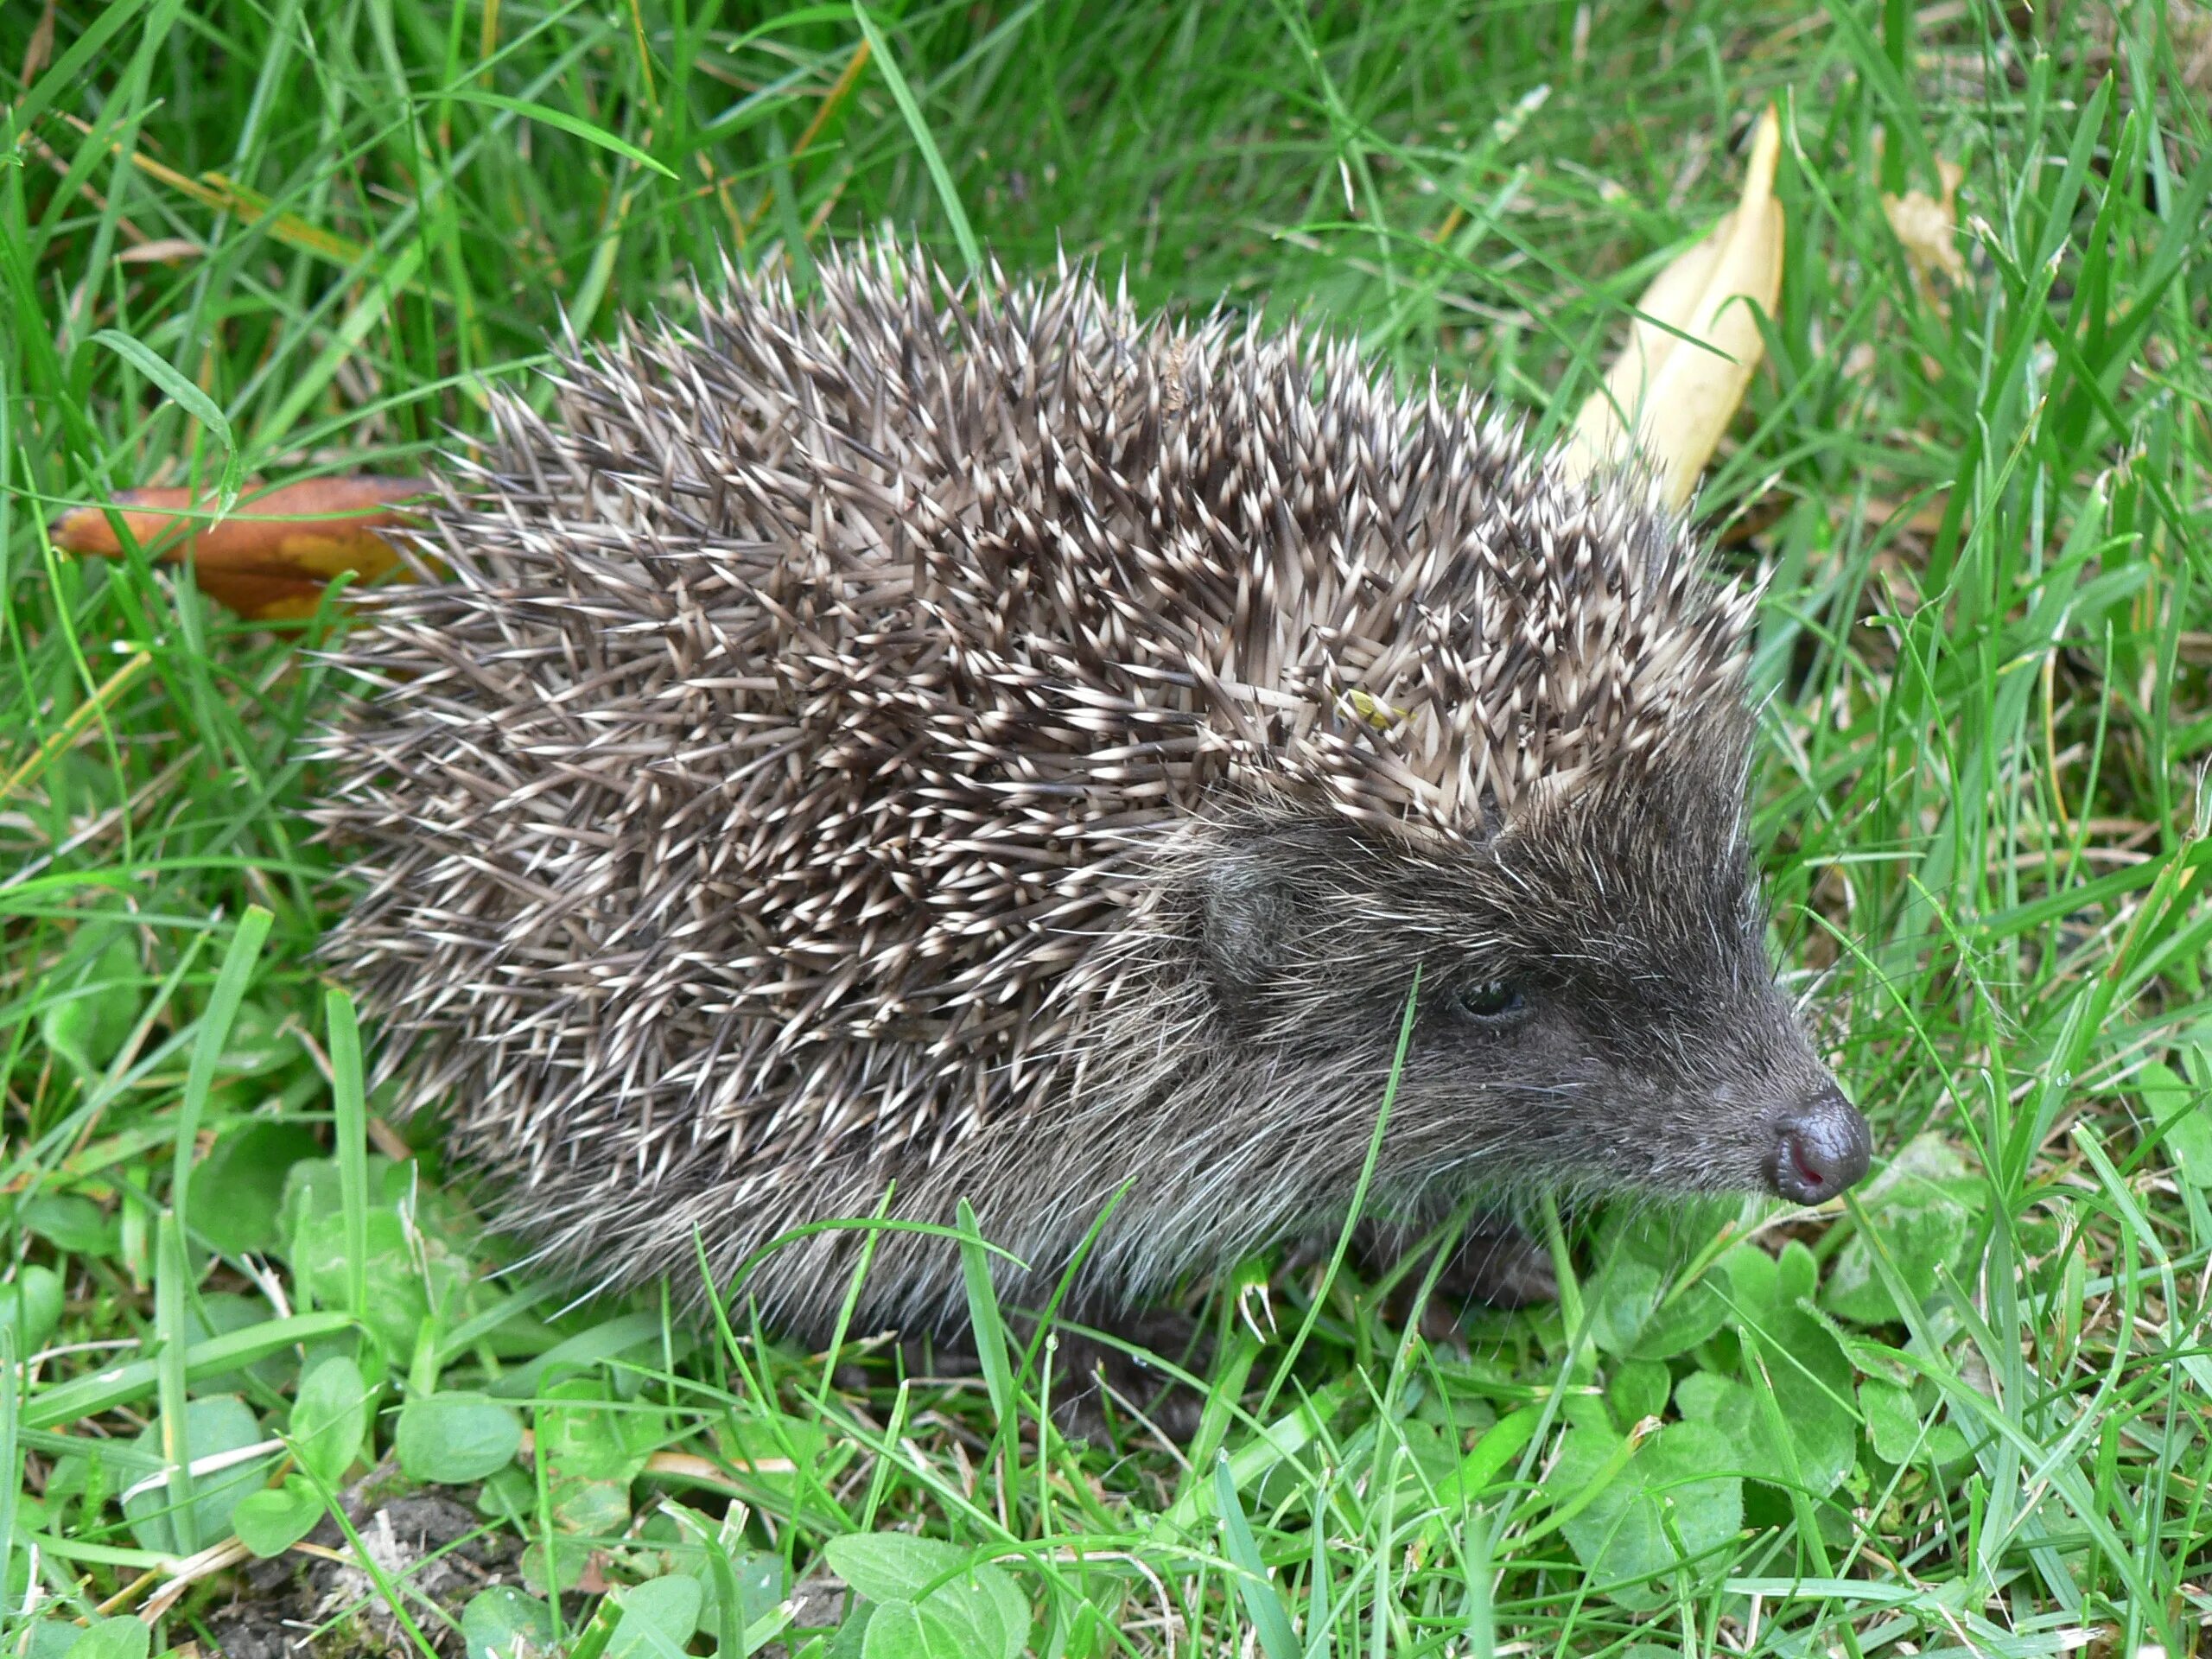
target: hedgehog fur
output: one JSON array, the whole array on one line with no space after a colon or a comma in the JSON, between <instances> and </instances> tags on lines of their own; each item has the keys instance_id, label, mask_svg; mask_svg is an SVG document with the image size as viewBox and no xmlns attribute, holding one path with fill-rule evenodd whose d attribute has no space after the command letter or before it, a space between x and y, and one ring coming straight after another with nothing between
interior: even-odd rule
<instances>
[{"instance_id":1,"label":"hedgehog fur","mask_svg":"<svg viewBox=\"0 0 2212 1659\"><path fill-rule=\"evenodd\" d=\"M1522 1185L1825 1196L1864 1172L1867 1141L1774 982L1745 833L1747 596L1714 581L1692 535L1630 474L1575 483L1465 394L1401 395L1350 346L1232 321L1144 318L1085 270L952 283L919 255L886 243L825 258L803 301L779 279L734 280L687 330L632 328L612 347L562 353L550 416L503 392L483 458L454 463L412 556L429 581L373 593L339 661L367 690L326 740L326 831L350 846L362 890L327 948L374 1017L403 1111L435 1104L540 1253L593 1287L749 1271L770 1319L804 1334L830 1326L861 1250L852 1230L765 1248L806 1222L880 1214L949 1227L971 1201L1011 1301L1039 1304L1080 1255L1077 1306L1127 1303L1343 1215L1360 1179L1419 972L1399 1084L1371 1179L1376 1209L1415 1221ZM942 1323L963 1306L958 1254L941 1236L880 1231L857 1313L868 1326Z\"/></svg>"}]
</instances>

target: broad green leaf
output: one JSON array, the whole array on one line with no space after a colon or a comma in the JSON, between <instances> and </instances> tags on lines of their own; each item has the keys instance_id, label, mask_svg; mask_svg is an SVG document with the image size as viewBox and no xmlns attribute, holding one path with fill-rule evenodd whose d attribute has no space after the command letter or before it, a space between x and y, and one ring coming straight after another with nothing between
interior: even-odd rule
<instances>
[{"instance_id":1,"label":"broad green leaf","mask_svg":"<svg viewBox=\"0 0 2212 1659\"><path fill-rule=\"evenodd\" d=\"M16 1355L25 1357L42 1348L60 1323L64 1300L64 1286L59 1275L47 1267L30 1263L18 1269L13 1282L0 1286L0 1323L14 1326Z\"/></svg>"},{"instance_id":2,"label":"broad green leaf","mask_svg":"<svg viewBox=\"0 0 2212 1659\"><path fill-rule=\"evenodd\" d=\"M185 1456L194 1462L257 1444L267 1437L251 1412L236 1395L219 1395L188 1401L184 1413ZM272 1452L194 1478L192 1512L200 1540L217 1541L231 1534L232 1511L249 1493L260 1488L276 1454ZM123 1506L140 1548L162 1553L176 1553L176 1537L167 1512L171 1503L166 1484L156 1484L131 1496ZM136 1450L158 1461L162 1452L162 1422L158 1417L135 1441Z\"/></svg>"},{"instance_id":3,"label":"broad green leaf","mask_svg":"<svg viewBox=\"0 0 2212 1659\"><path fill-rule=\"evenodd\" d=\"M2212 1189L2212 1113L2200 1104L2169 1123L2164 1140L2172 1164L2183 1179L2197 1188Z\"/></svg>"},{"instance_id":4,"label":"broad green leaf","mask_svg":"<svg viewBox=\"0 0 2212 1659\"><path fill-rule=\"evenodd\" d=\"M1776 1298L1762 1309L1746 1311L1738 1328L1746 1347L1747 1384L1757 1386L1747 1368L1763 1362L1791 1440L1788 1452L1773 1444L1763 1414L1757 1414L1750 1446L1763 1446L1777 1479L1793 1463L1806 1487L1816 1497L1834 1490L1856 1462L1858 1423L1852 1402L1853 1369L1831 1330L1804 1306L1815 1267L1808 1250L1793 1242L1777 1264Z\"/></svg>"},{"instance_id":5,"label":"broad green leaf","mask_svg":"<svg viewBox=\"0 0 2212 1659\"><path fill-rule=\"evenodd\" d=\"M467 1659L516 1659L524 1647L539 1655L550 1650L556 1630L550 1605L512 1586L497 1586L478 1593L464 1607L461 1620Z\"/></svg>"},{"instance_id":6,"label":"broad green leaf","mask_svg":"<svg viewBox=\"0 0 2212 1659\"><path fill-rule=\"evenodd\" d=\"M43 1238L64 1252L79 1255L113 1255L118 1249L117 1225L93 1201L77 1194L48 1193L31 1198L20 1211L22 1228Z\"/></svg>"},{"instance_id":7,"label":"broad green leaf","mask_svg":"<svg viewBox=\"0 0 2212 1659\"><path fill-rule=\"evenodd\" d=\"M556 1587L563 1592L574 1589L582 1580L597 1546L591 1539L557 1533L551 1537L537 1539L524 1549L519 1564L524 1585L539 1594L550 1594Z\"/></svg>"},{"instance_id":8,"label":"broad green leaf","mask_svg":"<svg viewBox=\"0 0 2212 1659\"><path fill-rule=\"evenodd\" d=\"M720 1587L725 1580L738 1605L734 1628L741 1632L772 1614L785 1597L785 1572L780 1557L766 1552L729 1551L719 1539L721 1522L672 1500L664 1499L657 1512L648 1516L638 1530L639 1538L658 1555L661 1571L698 1580L704 1595L696 1625L700 1634L713 1637L721 1634Z\"/></svg>"},{"instance_id":9,"label":"broad green leaf","mask_svg":"<svg viewBox=\"0 0 2212 1659\"><path fill-rule=\"evenodd\" d=\"M1869 1224L1879 1232L1888 1256L1910 1293L1923 1300L1935 1289L1940 1268L1954 1263L1972 1228L1972 1214L1965 1205L1933 1185L1916 1184L1891 1194L1891 1201L1868 1216ZM1890 1324L1903 1317L1888 1287L1873 1266L1872 1244L1862 1235L1854 1235L1838 1254L1821 1304L1838 1318L1865 1325Z\"/></svg>"},{"instance_id":10,"label":"broad green leaf","mask_svg":"<svg viewBox=\"0 0 2212 1659\"><path fill-rule=\"evenodd\" d=\"M143 972L137 950L126 935L118 931L46 1007L41 1016L40 1033L48 1048L63 1056L80 1075L92 1076L105 1070L137 1023L143 999Z\"/></svg>"},{"instance_id":11,"label":"broad green leaf","mask_svg":"<svg viewBox=\"0 0 2212 1659\"><path fill-rule=\"evenodd\" d=\"M290 1435L302 1465L326 1487L336 1487L360 1452L368 1426L371 1394L353 1359L334 1355L322 1360L302 1382L291 1414Z\"/></svg>"},{"instance_id":12,"label":"broad green leaf","mask_svg":"<svg viewBox=\"0 0 2212 1659\"><path fill-rule=\"evenodd\" d=\"M1779 1296L1777 1260L1755 1244L1743 1244L1722 1255L1716 1268L1726 1281L1726 1296L1732 1319L1755 1317L1775 1306Z\"/></svg>"},{"instance_id":13,"label":"broad green leaf","mask_svg":"<svg viewBox=\"0 0 2212 1659\"><path fill-rule=\"evenodd\" d=\"M1661 1292L1662 1274L1657 1267L1639 1262L1617 1260L1592 1290L1591 1327L1592 1337L1601 1351L1619 1356L1630 1351L1655 1309Z\"/></svg>"},{"instance_id":14,"label":"broad green leaf","mask_svg":"<svg viewBox=\"0 0 2212 1659\"><path fill-rule=\"evenodd\" d=\"M16 1659L67 1659L71 1649L88 1633L65 1615L35 1620L13 1641L20 1645L10 1649ZM20 1595L22 1590L11 1573L9 1587L11 1595Z\"/></svg>"},{"instance_id":15,"label":"broad green leaf","mask_svg":"<svg viewBox=\"0 0 2212 1659\"><path fill-rule=\"evenodd\" d=\"M296 1251L300 1230L313 1218L338 1213L342 1207L342 1177L336 1160L327 1156L300 1160L287 1170L279 1205L284 1234L289 1243L288 1247ZM385 1160L377 1154L368 1158L372 1192L377 1190L378 1175Z\"/></svg>"},{"instance_id":16,"label":"broad green leaf","mask_svg":"<svg viewBox=\"0 0 2212 1659\"><path fill-rule=\"evenodd\" d=\"M1859 1382L1858 1393L1868 1440L1876 1454L1892 1465L1904 1463L1922 1442L1921 1421L1907 1389L1881 1378L1866 1377Z\"/></svg>"},{"instance_id":17,"label":"broad green leaf","mask_svg":"<svg viewBox=\"0 0 2212 1659\"><path fill-rule=\"evenodd\" d=\"M443 1290L440 1274L458 1271L457 1260L467 1255L483 1230L483 1224L456 1193L420 1182L414 1165L397 1162L378 1153L365 1157L364 1173L370 1208L397 1213L404 1207L410 1211L415 1238L443 1247L429 1262L434 1284ZM289 1250L298 1255L305 1244L321 1243L306 1236L311 1223L343 1215L345 1175L339 1159L303 1158L285 1170L279 1208L281 1230ZM647 1327L657 1335L657 1322Z\"/></svg>"},{"instance_id":18,"label":"broad green leaf","mask_svg":"<svg viewBox=\"0 0 2212 1659\"><path fill-rule=\"evenodd\" d=\"M439 1240L418 1233L412 1236L397 1211L379 1206L367 1211L365 1266L368 1295L363 1319L381 1347L388 1353L411 1353L416 1334L435 1305L445 1305L467 1279L467 1270ZM344 1215L340 1211L308 1217L295 1236L293 1268L321 1305L346 1307L353 1294Z\"/></svg>"},{"instance_id":19,"label":"broad green leaf","mask_svg":"<svg viewBox=\"0 0 2212 1659\"><path fill-rule=\"evenodd\" d=\"M191 1230L217 1249L232 1255L276 1249L283 1238L280 1220L282 1195L288 1172L296 1163L315 1154L318 1142L305 1126L257 1119L232 1125L220 1132L212 1150L194 1172Z\"/></svg>"},{"instance_id":20,"label":"broad green leaf","mask_svg":"<svg viewBox=\"0 0 2212 1659\"><path fill-rule=\"evenodd\" d=\"M251 999L240 1002L225 1039L220 1056L222 1071L227 1074L252 1076L265 1072L303 1056L296 1029L290 1022L289 1012L280 1005ZM264 1120L256 1120L257 1127L303 1131L303 1126ZM310 1147L316 1144L311 1135L302 1135Z\"/></svg>"},{"instance_id":21,"label":"broad green leaf","mask_svg":"<svg viewBox=\"0 0 2212 1659\"><path fill-rule=\"evenodd\" d=\"M820 1659L862 1659L866 1633L879 1605L856 1597L850 1610L820 1656Z\"/></svg>"},{"instance_id":22,"label":"broad green leaf","mask_svg":"<svg viewBox=\"0 0 2212 1659\"><path fill-rule=\"evenodd\" d=\"M266 1559L280 1554L313 1531L326 1512L323 1502L311 1484L300 1475L288 1476L280 1487L256 1491L245 1497L232 1513L232 1526L238 1537L256 1556Z\"/></svg>"},{"instance_id":23,"label":"broad green leaf","mask_svg":"<svg viewBox=\"0 0 2212 1659\"><path fill-rule=\"evenodd\" d=\"M194 1347L211 1339L248 1331L268 1321L272 1317L270 1304L260 1297L226 1292L209 1292L187 1304L184 1327L188 1347ZM286 1391L297 1369L297 1357L288 1349L261 1357L251 1364L194 1379L194 1393L247 1393L255 1380L276 1392Z\"/></svg>"},{"instance_id":24,"label":"broad green leaf","mask_svg":"<svg viewBox=\"0 0 2212 1659\"><path fill-rule=\"evenodd\" d=\"M521 1446L522 1424L513 1409L474 1393L442 1393L410 1398L401 1408L393 1444L402 1469L410 1478L423 1483L458 1485L485 1479L511 1464Z\"/></svg>"},{"instance_id":25,"label":"broad green leaf","mask_svg":"<svg viewBox=\"0 0 2212 1659\"><path fill-rule=\"evenodd\" d=\"M123 1617L95 1620L82 1631L67 1649L67 1659L146 1659L150 1650L152 1627L135 1618Z\"/></svg>"},{"instance_id":26,"label":"broad green leaf","mask_svg":"<svg viewBox=\"0 0 2212 1659\"><path fill-rule=\"evenodd\" d=\"M1907 1145L1859 1198L1867 1224L1878 1233L1901 1279L1915 1297L1923 1299L1934 1290L1941 1268L1955 1264L1973 1226L1973 1211L1967 1198L1973 1187L1957 1153L1931 1132ZM1887 1324L1902 1317L1886 1284L1875 1268L1872 1243L1861 1232L1847 1240L1832 1266L1820 1301L1835 1317L1861 1324Z\"/></svg>"},{"instance_id":27,"label":"broad green leaf","mask_svg":"<svg viewBox=\"0 0 2212 1659\"><path fill-rule=\"evenodd\" d=\"M1784 1472L1775 1459L1772 1444L1761 1421L1758 1400L1748 1385L1737 1378L1699 1370L1683 1378L1675 1389L1675 1402L1682 1419L1706 1424L1726 1436L1735 1454L1724 1471L1771 1483L1782 1481Z\"/></svg>"},{"instance_id":28,"label":"broad green leaf","mask_svg":"<svg viewBox=\"0 0 2212 1659\"><path fill-rule=\"evenodd\" d=\"M761 1413L717 1424L715 1434L718 1449L744 1476L748 1484L758 1484L772 1492L790 1495L802 1484L801 1471L808 1471L806 1479L825 1481L855 1456L852 1442L841 1440L834 1445L822 1425L781 1414Z\"/></svg>"},{"instance_id":29,"label":"broad green leaf","mask_svg":"<svg viewBox=\"0 0 2212 1659\"><path fill-rule=\"evenodd\" d=\"M830 1540L824 1548L833 1570L858 1593L877 1602L917 1599L930 1583L967 1563L973 1553L947 1542L894 1533L851 1535Z\"/></svg>"},{"instance_id":30,"label":"broad green leaf","mask_svg":"<svg viewBox=\"0 0 2212 1659\"><path fill-rule=\"evenodd\" d=\"M1612 1369L1607 1387L1607 1398L1617 1422L1624 1427L1660 1414L1665 1405L1674 1380L1663 1362L1644 1359L1630 1359L1618 1362Z\"/></svg>"},{"instance_id":31,"label":"broad green leaf","mask_svg":"<svg viewBox=\"0 0 2212 1659\"><path fill-rule=\"evenodd\" d=\"M1458 1431L1409 1415L1398 1425L1398 1439L1404 1455L1401 1467L1401 1483L1409 1493L1436 1490L1456 1475L1461 1460ZM1281 1465L1270 1476L1284 1471Z\"/></svg>"},{"instance_id":32,"label":"broad green leaf","mask_svg":"<svg viewBox=\"0 0 2212 1659\"><path fill-rule=\"evenodd\" d=\"M1736 1477L1715 1474L1735 1462L1733 1448L1720 1433L1705 1423L1682 1421L1652 1434L1592 1502L1560 1528L1579 1558L1621 1605L1637 1611L1657 1607L1671 1598L1672 1571L1683 1561L1669 1536L1669 1522L1691 1556L1701 1556L1732 1538L1742 1525L1741 1482ZM1550 1478L1556 1489L1572 1492L1601 1476L1620 1440L1600 1429L1586 1426L1569 1430ZM1723 1555L1703 1559L1696 1571L1715 1575L1727 1565Z\"/></svg>"},{"instance_id":33,"label":"broad green leaf","mask_svg":"<svg viewBox=\"0 0 2212 1659\"><path fill-rule=\"evenodd\" d=\"M866 1625L860 1649L861 1659L978 1659L989 1650L977 1648L974 1634L944 1616L939 1610L905 1601L894 1601L875 1605Z\"/></svg>"},{"instance_id":34,"label":"broad green leaf","mask_svg":"<svg viewBox=\"0 0 2212 1659\"><path fill-rule=\"evenodd\" d=\"M1973 1457L1973 1442L1959 1427L1948 1419L1936 1424L1929 1434L1923 1460L1934 1467L1939 1478L1946 1481L1955 1479Z\"/></svg>"},{"instance_id":35,"label":"broad green leaf","mask_svg":"<svg viewBox=\"0 0 2212 1659\"><path fill-rule=\"evenodd\" d=\"M1672 1279L1657 1266L1637 1259L1616 1257L1593 1292L1592 1334L1600 1350L1618 1357L1661 1361L1693 1347L1717 1330L1726 1316L1725 1304L1710 1286L1701 1281L1669 1297Z\"/></svg>"},{"instance_id":36,"label":"broad green leaf","mask_svg":"<svg viewBox=\"0 0 2212 1659\"><path fill-rule=\"evenodd\" d=\"M670 1575L647 1580L618 1593L622 1615L605 1650L605 1659L680 1659L696 1629L703 1599L701 1583L688 1575Z\"/></svg>"},{"instance_id":37,"label":"broad green leaf","mask_svg":"<svg viewBox=\"0 0 2212 1659\"><path fill-rule=\"evenodd\" d=\"M934 1592L921 1604L924 1608L950 1611L957 1605L963 1606L967 1621L978 1637L976 1650L980 1656L1000 1655L1001 1659L1019 1659L1027 1646L1032 1621L1029 1602L1011 1574L994 1565L978 1565L969 1580L957 1580Z\"/></svg>"},{"instance_id":38,"label":"broad green leaf","mask_svg":"<svg viewBox=\"0 0 2212 1659\"><path fill-rule=\"evenodd\" d=\"M2212 1188L2212 1110L2208 1110L2202 1091L2162 1063L2152 1062L2137 1073L2137 1085L2150 1116L2161 1129L2166 1160L2182 1178L2194 1186Z\"/></svg>"},{"instance_id":39,"label":"broad green leaf","mask_svg":"<svg viewBox=\"0 0 2212 1659\"><path fill-rule=\"evenodd\" d=\"M1775 1256L1774 1306L1790 1309L1814 1294L1820 1278L1819 1268L1809 1248L1801 1241L1792 1240Z\"/></svg>"},{"instance_id":40,"label":"broad green leaf","mask_svg":"<svg viewBox=\"0 0 2212 1659\"><path fill-rule=\"evenodd\" d=\"M938 1640L940 1630L966 1645L952 1650L981 1659L991 1655L1016 1659L1027 1644L1030 1623L1029 1605L1009 1574L988 1563L967 1568L972 1552L948 1543L898 1534L872 1534L834 1539L824 1548L833 1568L860 1594L876 1603L863 1654L937 1654L938 1648L895 1645ZM925 1596L922 1588L950 1573L955 1575ZM893 1613L901 1605L910 1612Z\"/></svg>"},{"instance_id":41,"label":"broad green leaf","mask_svg":"<svg viewBox=\"0 0 2212 1659\"><path fill-rule=\"evenodd\" d=\"M539 1414L538 1456L549 1459L556 1474L628 1483L642 1470L645 1459L665 1439L668 1427L661 1412L613 1401L606 1386L594 1377L570 1377L540 1392L546 1402Z\"/></svg>"},{"instance_id":42,"label":"broad green leaf","mask_svg":"<svg viewBox=\"0 0 2212 1659\"><path fill-rule=\"evenodd\" d=\"M625 1530L630 1518L629 1490L650 1453L665 1434L665 1421L658 1411L631 1408L608 1399L606 1386L594 1377L571 1377L542 1391L548 1402L537 1414L537 1455L547 1464L555 1525L565 1533L588 1537L613 1536Z\"/></svg>"},{"instance_id":43,"label":"broad green leaf","mask_svg":"<svg viewBox=\"0 0 2212 1659\"><path fill-rule=\"evenodd\" d=\"M748 1630L772 1616L785 1596L785 1569L780 1558L762 1551L737 1554L730 1562L731 1574L736 1584L740 1605L740 1627ZM702 1586L708 1594L698 1616L701 1634L714 1635L719 1611L715 1586L710 1582Z\"/></svg>"},{"instance_id":44,"label":"broad green leaf","mask_svg":"<svg viewBox=\"0 0 2212 1659\"><path fill-rule=\"evenodd\" d=\"M478 1492L475 1507L480 1514L514 1524L520 1529L527 1532L535 1512L537 1496L535 1484L530 1473L511 1464L499 1468L483 1480Z\"/></svg>"}]
</instances>

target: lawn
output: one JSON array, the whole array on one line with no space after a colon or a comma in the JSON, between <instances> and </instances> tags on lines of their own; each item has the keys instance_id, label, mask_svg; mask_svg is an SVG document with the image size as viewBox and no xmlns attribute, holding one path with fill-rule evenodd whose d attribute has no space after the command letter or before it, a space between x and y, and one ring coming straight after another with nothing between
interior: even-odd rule
<instances>
[{"instance_id":1,"label":"lawn","mask_svg":"<svg viewBox=\"0 0 2212 1659\"><path fill-rule=\"evenodd\" d=\"M765 16L713 0L11 1L0 14L8 126L0 186L0 1642L22 1659L316 1653L988 1655L2171 1654L2201 1651L2212 1614L2210 909L2201 902L2212 741L2212 14L2197 3L1431 3L808 6ZM1423 1262L1394 1288L1306 1251L1192 1294L1216 1334L1196 1440L1169 1444L1132 1415L1076 1444L1037 1409L1039 1353L944 1376L887 1341L808 1355L730 1315L699 1329L654 1298L582 1306L504 1262L428 1123L387 1122L315 946L347 893L305 821L318 781L301 747L337 695L311 649L343 607L296 631L243 622L172 568L58 553L54 515L130 486L422 470L482 433L486 384L527 384L555 329L605 339L626 313L683 315L704 287L890 225L958 266L973 240L1013 269L1095 255L1147 306L1228 304L1348 334L1402 374L1482 386L1551 442L1598 380L1645 282L1732 202L1751 121L1778 104L1789 247L1762 367L1695 505L1732 575L1764 579L1755 814L1781 963L1877 1134L1874 1179L1813 1215L1758 1201L1555 1212L1556 1306L1408 1319Z\"/></svg>"}]
</instances>

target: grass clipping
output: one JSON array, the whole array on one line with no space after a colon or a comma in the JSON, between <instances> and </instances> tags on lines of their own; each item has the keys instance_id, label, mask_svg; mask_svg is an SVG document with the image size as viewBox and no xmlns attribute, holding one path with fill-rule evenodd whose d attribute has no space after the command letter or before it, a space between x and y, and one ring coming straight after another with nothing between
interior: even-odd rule
<instances>
[{"instance_id":1,"label":"grass clipping","mask_svg":"<svg viewBox=\"0 0 2212 1659\"><path fill-rule=\"evenodd\" d=\"M1754 308L1771 315L1778 298L1784 248L1783 214L1773 187L1781 149L1778 117L1770 105L1758 121L1739 202L1700 239L1662 270L1638 299L1630 334L1600 388L1586 401L1561 453L1562 464L1578 477L1639 454L1656 473L1669 505L1680 508L1690 499L1703 469L1738 407L1764 349Z\"/></svg>"}]
</instances>

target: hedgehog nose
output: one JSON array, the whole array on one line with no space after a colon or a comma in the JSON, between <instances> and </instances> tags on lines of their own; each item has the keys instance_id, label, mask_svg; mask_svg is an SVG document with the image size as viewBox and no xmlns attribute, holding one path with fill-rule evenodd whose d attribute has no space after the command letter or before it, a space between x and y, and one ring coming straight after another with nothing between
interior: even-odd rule
<instances>
[{"instance_id":1,"label":"hedgehog nose","mask_svg":"<svg viewBox=\"0 0 2212 1659\"><path fill-rule=\"evenodd\" d=\"M1857 1183L1867 1171L1872 1141L1866 1122L1837 1089L1829 1084L1782 1116L1774 1123L1776 1143L1769 1172L1773 1188L1783 1198L1800 1204L1816 1204L1833 1197Z\"/></svg>"}]
</instances>

